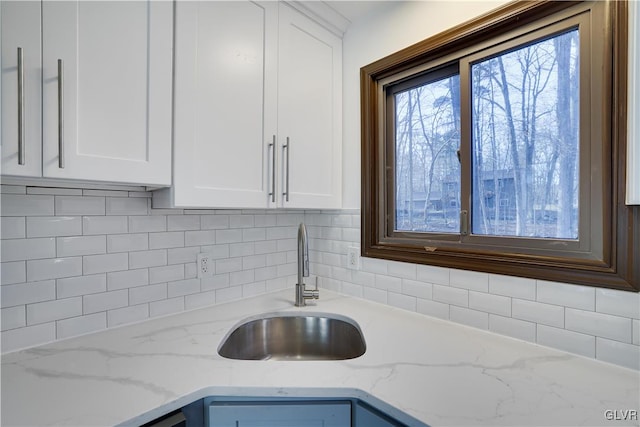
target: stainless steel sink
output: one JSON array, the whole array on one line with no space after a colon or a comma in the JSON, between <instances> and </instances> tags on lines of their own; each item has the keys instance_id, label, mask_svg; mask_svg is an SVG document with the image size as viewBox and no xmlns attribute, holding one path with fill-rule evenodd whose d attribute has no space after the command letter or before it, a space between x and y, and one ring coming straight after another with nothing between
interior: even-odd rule
<instances>
[{"instance_id":1,"label":"stainless steel sink","mask_svg":"<svg viewBox=\"0 0 640 427\"><path fill-rule=\"evenodd\" d=\"M321 314L292 312L267 314L246 320L228 333L218 350L219 355L225 358L247 360L342 360L360 357L366 350L365 340L357 323L347 317L331 314Z\"/></svg>"}]
</instances>

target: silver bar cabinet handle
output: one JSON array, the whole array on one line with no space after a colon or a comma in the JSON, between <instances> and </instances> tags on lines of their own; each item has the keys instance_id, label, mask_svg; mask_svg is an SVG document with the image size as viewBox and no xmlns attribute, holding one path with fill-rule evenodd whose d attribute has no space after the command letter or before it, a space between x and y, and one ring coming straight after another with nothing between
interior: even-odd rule
<instances>
[{"instance_id":1,"label":"silver bar cabinet handle","mask_svg":"<svg viewBox=\"0 0 640 427\"><path fill-rule=\"evenodd\" d=\"M58 59L58 128L58 136L59 164L59 168L65 168L64 155L64 113L63 109L64 103L64 85L63 72L64 72L62 59Z\"/></svg>"},{"instance_id":2,"label":"silver bar cabinet handle","mask_svg":"<svg viewBox=\"0 0 640 427\"><path fill-rule=\"evenodd\" d=\"M272 155L271 176L271 191L268 195L271 196L271 200L274 204L276 200L276 186L275 182L276 178L276 135L273 135L273 142L269 144L269 149Z\"/></svg>"},{"instance_id":3,"label":"silver bar cabinet handle","mask_svg":"<svg viewBox=\"0 0 640 427\"><path fill-rule=\"evenodd\" d=\"M286 143L283 147L283 152L286 148L286 170L285 191L283 192L283 196L285 196L285 201L288 202L289 200L289 180L290 170L289 166L290 148L290 138L286 136Z\"/></svg>"},{"instance_id":4,"label":"silver bar cabinet handle","mask_svg":"<svg viewBox=\"0 0 640 427\"><path fill-rule=\"evenodd\" d=\"M23 48L19 47L17 49L17 73L18 107L18 165L25 165L25 135L24 112L24 61Z\"/></svg>"}]
</instances>

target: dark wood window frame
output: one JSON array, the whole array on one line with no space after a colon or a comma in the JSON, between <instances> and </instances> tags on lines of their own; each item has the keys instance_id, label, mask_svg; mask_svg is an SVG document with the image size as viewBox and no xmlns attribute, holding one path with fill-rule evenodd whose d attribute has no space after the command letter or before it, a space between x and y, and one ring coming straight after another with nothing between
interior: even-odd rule
<instances>
[{"instance_id":1,"label":"dark wood window frame","mask_svg":"<svg viewBox=\"0 0 640 427\"><path fill-rule=\"evenodd\" d=\"M438 266L633 291L640 291L640 206L625 206L626 172L628 6L626 1L609 0L592 2L570 1L513 2L361 68L362 194L362 256ZM591 231L596 237L587 243L587 254L580 259L557 250L529 250L525 247L514 248L498 240L492 244L434 239L423 233L396 232L390 224L389 214L393 206L393 195L389 196L389 151L387 115L385 111L386 86L412 78L442 65L522 35L527 27L533 31L556 22L560 18L570 16L588 8L595 37L602 37L603 73L592 80L599 88L602 108L591 108L591 116L600 122L596 157L597 173L590 172L590 179L599 179L601 190L591 206L602 206L592 218ZM463 160L463 180L467 179Z\"/></svg>"}]
</instances>

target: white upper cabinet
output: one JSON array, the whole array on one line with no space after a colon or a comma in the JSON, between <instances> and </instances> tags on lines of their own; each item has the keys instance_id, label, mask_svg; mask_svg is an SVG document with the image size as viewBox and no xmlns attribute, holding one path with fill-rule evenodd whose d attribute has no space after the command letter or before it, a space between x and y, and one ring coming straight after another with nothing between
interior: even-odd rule
<instances>
[{"instance_id":1,"label":"white upper cabinet","mask_svg":"<svg viewBox=\"0 0 640 427\"><path fill-rule=\"evenodd\" d=\"M41 53L41 8L39 2L15 1L4 1L0 1L1 38L1 118L2 174L18 176L41 176L41 167L42 145L41 143L42 119L41 101L42 95Z\"/></svg>"},{"instance_id":2,"label":"white upper cabinet","mask_svg":"<svg viewBox=\"0 0 640 427\"><path fill-rule=\"evenodd\" d=\"M174 184L171 189L157 191L154 195L154 206L260 208L275 207L310 208L338 208L341 202L341 39L303 15L285 5L274 2L181 2L176 3L175 87L174 100Z\"/></svg>"},{"instance_id":3,"label":"white upper cabinet","mask_svg":"<svg viewBox=\"0 0 640 427\"><path fill-rule=\"evenodd\" d=\"M277 125L275 112L277 68L277 29L278 11L276 2L181 2L176 5L175 93L174 104L174 206L249 207L266 207L268 190L271 184L274 150L268 135L275 134Z\"/></svg>"},{"instance_id":4,"label":"white upper cabinet","mask_svg":"<svg viewBox=\"0 0 640 427\"><path fill-rule=\"evenodd\" d=\"M342 114L342 40L324 28L282 3L280 7L279 26L278 123L278 134L281 145L285 145L283 152L283 193L289 193L284 196L281 206L295 208L341 208L342 166L341 162L342 138L341 118Z\"/></svg>"},{"instance_id":5,"label":"white upper cabinet","mask_svg":"<svg viewBox=\"0 0 640 427\"><path fill-rule=\"evenodd\" d=\"M173 4L165 1L45 1L39 2L19 2L41 7L42 31L42 61L29 65L42 71L41 88L42 130L41 134L42 154L36 173L18 174L7 166L14 156L11 147L5 151L5 134L3 130L3 174L40 176L51 178L158 185L171 185L171 118L173 26ZM3 15L3 72L5 52L10 56L15 47L5 45L4 12ZM6 120L13 121L10 116L5 116L5 82L3 76L3 128ZM10 129L6 133L10 137L15 132ZM37 117L27 119L37 122ZM26 73L35 73L25 68Z\"/></svg>"}]
</instances>

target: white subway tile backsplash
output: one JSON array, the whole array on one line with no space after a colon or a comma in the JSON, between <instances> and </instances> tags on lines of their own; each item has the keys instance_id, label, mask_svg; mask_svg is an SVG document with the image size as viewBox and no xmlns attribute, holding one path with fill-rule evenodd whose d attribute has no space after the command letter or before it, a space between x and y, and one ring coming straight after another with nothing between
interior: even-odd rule
<instances>
[{"instance_id":1,"label":"white subway tile backsplash","mask_svg":"<svg viewBox=\"0 0 640 427\"><path fill-rule=\"evenodd\" d=\"M7 194L4 193L0 195L0 210L2 217L9 216L50 216L54 215L54 196L44 195L29 195Z\"/></svg>"},{"instance_id":2,"label":"white subway tile backsplash","mask_svg":"<svg viewBox=\"0 0 640 427\"><path fill-rule=\"evenodd\" d=\"M364 294L366 289L363 286L348 282L342 282L331 279L328 279L328 283L322 287L326 287L329 289L349 295L360 298L364 298ZM388 295L388 291L382 291L384 292Z\"/></svg>"},{"instance_id":3,"label":"white subway tile backsplash","mask_svg":"<svg viewBox=\"0 0 640 427\"><path fill-rule=\"evenodd\" d=\"M106 236L106 248L108 253L123 252L141 251L149 249L148 244L148 233L138 233L136 234L124 234L110 235Z\"/></svg>"},{"instance_id":4,"label":"white subway tile backsplash","mask_svg":"<svg viewBox=\"0 0 640 427\"><path fill-rule=\"evenodd\" d=\"M252 255L250 256L244 256L242 259L242 268L245 270L266 267L266 255Z\"/></svg>"},{"instance_id":5,"label":"white subway tile backsplash","mask_svg":"<svg viewBox=\"0 0 640 427\"><path fill-rule=\"evenodd\" d=\"M184 248L172 248L168 249L168 264L177 264L190 262L194 262L197 260L197 256L200 251L200 247L186 247Z\"/></svg>"},{"instance_id":6,"label":"white subway tile backsplash","mask_svg":"<svg viewBox=\"0 0 640 427\"><path fill-rule=\"evenodd\" d=\"M242 260L241 256L236 258L232 258L216 260L215 266L215 270L217 274L233 272L242 270Z\"/></svg>"},{"instance_id":7,"label":"white subway tile backsplash","mask_svg":"<svg viewBox=\"0 0 640 427\"><path fill-rule=\"evenodd\" d=\"M588 357L595 358L595 337L593 336L552 327L539 324L537 327L537 343L543 345Z\"/></svg>"},{"instance_id":8,"label":"white subway tile backsplash","mask_svg":"<svg viewBox=\"0 0 640 427\"><path fill-rule=\"evenodd\" d=\"M187 279L192 279L198 276L198 267L195 262L191 262L189 263L185 263L184 266L184 278Z\"/></svg>"},{"instance_id":9,"label":"white subway tile backsplash","mask_svg":"<svg viewBox=\"0 0 640 427\"><path fill-rule=\"evenodd\" d=\"M267 254L271 253L276 252L277 244L276 242L271 240L266 240L268 241L260 241L254 242L252 243L254 247L254 253L257 254Z\"/></svg>"},{"instance_id":10,"label":"white subway tile backsplash","mask_svg":"<svg viewBox=\"0 0 640 427\"><path fill-rule=\"evenodd\" d=\"M564 307L557 306L548 304L544 304L526 300L514 299L512 301L512 317L537 323L562 328L564 327Z\"/></svg>"},{"instance_id":11,"label":"white subway tile backsplash","mask_svg":"<svg viewBox=\"0 0 640 427\"><path fill-rule=\"evenodd\" d=\"M444 285L448 286L450 283L450 273L449 269L440 267L424 265L417 265L417 280L434 284Z\"/></svg>"},{"instance_id":12,"label":"white subway tile backsplash","mask_svg":"<svg viewBox=\"0 0 640 427\"><path fill-rule=\"evenodd\" d=\"M163 250L151 250L147 251L131 252L128 254L129 258L129 268L135 269L140 268L160 266L167 265L168 261L167 250L161 249Z\"/></svg>"},{"instance_id":13,"label":"white subway tile backsplash","mask_svg":"<svg viewBox=\"0 0 640 427\"><path fill-rule=\"evenodd\" d=\"M200 216L196 215L172 215L167 217L167 231L179 231L196 230L200 230Z\"/></svg>"},{"instance_id":14,"label":"white subway tile backsplash","mask_svg":"<svg viewBox=\"0 0 640 427\"><path fill-rule=\"evenodd\" d=\"M106 197L105 206L106 204L106 215L148 215L148 200L144 198L114 197ZM129 196L126 192L125 195Z\"/></svg>"},{"instance_id":15,"label":"white subway tile backsplash","mask_svg":"<svg viewBox=\"0 0 640 427\"><path fill-rule=\"evenodd\" d=\"M211 277L201 278L201 287L202 291L209 291L229 287L230 285L230 273L226 273L222 274L217 274Z\"/></svg>"},{"instance_id":16,"label":"white subway tile backsplash","mask_svg":"<svg viewBox=\"0 0 640 427\"><path fill-rule=\"evenodd\" d=\"M509 317L511 316L511 298L481 292L469 291L469 307L477 310Z\"/></svg>"},{"instance_id":17,"label":"white subway tile backsplash","mask_svg":"<svg viewBox=\"0 0 640 427\"><path fill-rule=\"evenodd\" d=\"M388 294L387 291L369 287L360 287L362 290L362 297L365 299L377 302L384 304L387 304L387 298ZM343 287L344 285L347 283L343 283Z\"/></svg>"},{"instance_id":18,"label":"white subway tile backsplash","mask_svg":"<svg viewBox=\"0 0 640 427\"><path fill-rule=\"evenodd\" d=\"M127 233L128 229L128 221L126 216L113 216L109 217L105 216L83 216L83 235L111 234Z\"/></svg>"},{"instance_id":19,"label":"white subway tile backsplash","mask_svg":"<svg viewBox=\"0 0 640 427\"><path fill-rule=\"evenodd\" d=\"M82 270L86 276L86 274L92 274L126 270L129 268L128 259L129 258L127 253L114 253L116 254L92 255L82 257Z\"/></svg>"},{"instance_id":20,"label":"white subway tile backsplash","mask_svg":"<svg viewBox=\"0 0 640 427\"><path fill-rule=\"evenodd\" d=\"M181 247L185 247L185 232L161 232L157 233L149 233L149 249L164 249Z\"/></svg>"},{"instance_id":21,"label":"white subway tile backsplash","mask_svg":"<svg viewBox=\"0 0 640 427\"><path fill-rule=\"evenodd\" d=\"M216 302L221 303L240 299L242 296L242 289L239 285L234 287L231 287L219 289L215 291L216 293Z\"/></svg>"},{"instance_id":22,"label":"white subway tile backsplash","mask_svg":"<svg viewBox=\"0 0 640 427\"><path fill-rule=\"evenodd\" d=\"M55 196L55 215L59 216L62 215L105 215L105 198L103 197L66 196Z\"/></svg>"},{"instance_id":23,"label":"white subway tile backsplash","mask_svg":"<svg viewBox=\"0 0 640 427\"><path fill-rule=\"evenodd\" d=\"M624 366L636 370L640 370L640 347L636 345L633 345L598 337L596 337L596 358L600 360Z\"/></svg>"},{"instance_id":24,"label":"white subway tile backsplash","mask_svg":"<svg viewBox=\"0 0 640 427\"><path fill-rule=\"evenodd\" d=\"M151 317L162 316L183 311L184 311L185 307L185 302L184 297L175 297L177 298L168 299L160 301L153 302L149 304L149 311Z\"/></svg>"},{"instance_id":25,"label":"white subway tile backsplash","mask_svg":"<svg viewBox=\"0 0 640 427\"><path fill-rule=\"evenodd\" d=\"M462 288L480 292L488 292L488 274L478 272L463 270L456 270L452 269L450 272L450 285L453 287Z\"/></svg>"},{"instance_id":26,"label":"white subway tile backsplash","mask_svg":"<svg viewBox=\"0 0 640 427\"><path fill-rule=\"evenodd\" d=\"M2 262L0 265L0 270L1 284L4 285L17 283L21 283L26 281L26 261L16 261L14 262Z\"/></svg>"},{"instance_id":27,"label":"white subway tile backsplash","mask_svg":"<svg viewBox=\"0 0 640 427\"><path fill-rule=\"evenodd\" d=\"M489 292L493 294L502 295L522 299L535 301L536 297L536 281L532 279L508 276L493 274L489 274Z\"/></svg>"},{"instance_id":28,"label":"white subway tile backsplash","mask_svg":"<svg viewBox=\"0 0 640 427\"><path fill-rule=\"evenodd\" d=\"M387 266L387 270L389 275L406 279L416 280L417 274L417 266L414 264L405 263L401 262L390 262Z\"/></svg>"},{"instance_id":29,"label":"white subway tile backsplash","mask_svg":"<svg viewBox=\"0 0 640 427\"><path fill-rule=\"evenodd\" d=\"M149 283L151 284L181 280L185 278L184 264L177 264L173 265L149 268Z\"/></svg>"},{"instance_id":30,"label":"white subway tile backsplash","mask_svg":"<svg viewBox=\"0 0 640 427\"><path fill-rule=\"evenodd\" d=\"M242 241L247 242L264 241L266 238L266 228L246 228L242 230Z\"/></svg>"},{"instance_id":31,"label":"white subway tile backsplash","mask_svg":"<svg viewBox=\"0 0 640 427\"><path fill-rule=\"evenodd\" d=\"M536 324L532 322L529 322L508 317L505 317L493 314L489 314L489 330L499 334L508 336L530 342L536 342Z\"/></svg>"},{"instance_id":32,"label":"white subway tile backsplash","mask_svg":"<svg viewBox=\"0 0 640 427\"><path fill-rule=\"evenodd\" d=\"M263 281L258 281L256 282L250 283L242 285L242 293L243 297L249 297L258 295L266 293L266 283Z\"/></svg>"},{"instance_id":33,"label":"white subway tile backsplash","mask_svg":"<svg viewBox=\"0 0 640 427\"><path fill-rule=\"evenodd\" d=\"M128 224L129 232L133 233L152 232L163 232L167 231L167 216L161 215L156 216L134 216L128 217Z\"/></svg>"},{"instance_id":34,"label":"white subway tile backsplash","mask_svg":"<svg viewBox=\"0 0 640 427\"><path fill-rule=\"evenodd\" d=\"M233 286L247 284L253 282L255 279L254 270L241 270L243 271L231 272L230 275L230 285Z\"/></svg>"},{"instance_id":35,"label":"white subway tile backsplash","mask_svg":"<svg viewBox=\"0 0 640 427\"><path fill-rule=\"evenodd\" d=\"M254 217L251 215L229 215L229 228L250 228L254 227L255 222L254 221Z\"/></svg>"},{"instance_id":36,"label":"white subway tile backsplash","mask_svg":"<svg viewBox=\"0 0 640 427\"><path fill-rule=\"evenodd\" d=\"M144 320L149 317L149 304L141 304L107 311L107 323L108 327L112 327L124 324L136 322Z\"/></svg>"},{"instance_id":37,"label":"white subway tile backsplash","mask_svg":"<svg viewBox=\"0 0 640 427\"><path fill-rule=\"evenodd\" d=\"M242 230L238 229L230 229L228 230L215 230L215 242L219 244L226 243L233 243L242 242Z\"/></svg>"},{"instance_id":38,"label":"white subway tile backsplash","mask_svg":"<svg viewBox=\"0 0 640 427\"><path fill-rule=\"evenodd\" d=\"M402 284L402 279L395 277L388 276L384 275L376 274L375 277L375 286L376 288L399 293L401 292Z\"/></svg>"},{"instance_id":39,"label":"white subway tile backsplash","mask_svg":"<svg viewBox=\"0 0 640 427\"><path fill-rule=\"evenodd\" d=\"M201 229L205 230L220 229L225 229L229 228L229 215L203 215L199 218L201 218Z\"/></svg>"},{"instance_id":40,"label":"white subway tile backsplash","mask_svg":"<svg viewBox=\"0 0 640 427\"><path fill-rule=\"evenodd\" d=\"M106 238L102 235L97 235L95 236L85 236L63 237L58 237L56 240L57 254L60 257L64 257L84 255L93 255L106 253Z\"/></svg>"},{"instance_id":41,"label":"white subway tile backsplash","mask_svg":"<svg viewBox=\"0 0 640 427\"><path fill-rule=\"evenodd\" d=\"M222 244L220 245L216 245L202 246L200 252L209 253L214 260L232 257L235 257L235 255L230 255L230 244ZM197 261L194 257L193 261L195 262Z\"/></svg>"},{"instance_id":42,"label":"white subway tile backsplash","mask_svg":"<svg viewBox=\"0 0 640 427\"><path fill-rule=\"evenodd\" d=\"M469 294L468 290L446 286L438 285L433 285L432 295L434 301L450 304L462 307L468 307Z\"/></svg>"},{"instance_id":43,"label":"white subway tile backsplash","mask_svg":"<svg viewBox=\"0 0 640 427\"><path fill-rule=\"evenodd\" d=\"M55 300L56 297L55 280L40 281L0 286L1 305L3 308L40 302L45 301Z\"/></svg>"},{"instance_id":44,"label":"white subway tile backsplash","mask_svg":"<svg viewBox=\"0 0 640 427\"><path fill-rule=\"evenodd\" d=\"M429 283L426 283L413 280L402 279L401 289L403 294L420 298L425 299L432 299L433 284Z\"/></svg>"},{"instance_id":45,"label":"white subway tile backsplash","mask_svg":"<svg viewBox=\"0 0 640 427\"><path fill-rule=\"evenodd\" d=\"M107 281L106 274L101 274L80 276L67 278L57 279L56 282L56 294L57 298L66 298L104 292L107 290Z\"/></svg>"},{"instance_id":46,"label":"white subway tile backsplash","mask_svg":"<svg viewBox=\"0 0 640 427\"><path fill-rule=\"evenodd\" d=\"M134 288L140 286L144 286L149 284L149 269L143 268L144 269L129 270L107 273L107 289L110 291L121 289Z\"/></svg>"},{"instance_id":47,"label":"white subway tile backsplash","mask_svg":"<svg viewBox=\"0 0 640 427\"><path fill-rule=\"evenodd\" d=\"M632 337L632 323L631 319L588 311L566 308L565 311L565 327L566 329L624 342L631 343Z\"/></svg>"},{"instance_id":48,"label":"white subway tile backsplash","mask_svg":"<svg viewBox=\"0 0 640 427\"><path fill-rule=\"evenodd\" d=\"M82 235L82 217L78 216L73 216L69 217L65 216L55 216L51 217L26 217L26 229L27 237L41 237L64 236L71 236ZM8 236L3 235L3 238L8 238ZM1 219L4 223L5 218Z\"/></svg>"},{"instance_id":49,"label":"white subway tile backsplash","mask_svg":"<svg viewBox=\"0 0 640 427\"><path fill-rule=\"evenodd\" d=\"M129 289L129 304L136 305L160 300L167 299L167 283L161 283L159 284L151 285L133 288Z\"/></svg>"},{"instance_id":50,"label":"white subway tile backsplash","mask_svg":"<svg viewBox=\"0 0 640 427\"><path fill-rule=\"evenodd\" d=\"M542 302L585 310L595 311L595 288L583 286L537 280L537 301Z\"/></svg>"},{"instance_id":51,"label":"white subway tile backsplash","mask_svg":"<svg viewBox=\"0 0 640 427\"><path fill-rule=\"evenodd\" d=\"M26 262L27 270L27 281L34 281L70 277L82 275L83 273L83 262L82 257L68 257L66 258L54 258L38 260L31 260Z\"/></svg>"},{"instance_id":52,"label":"white subway tile backsplash","mask_svg":"<svg viewBox=\"0 0 640 427\"><path fill-rule=\"evenodd\" d=\"M228 245L229 250L227 257L236 257L254 255L255 251L255 243L251 242L246 243L233 243Z\"/></svg>"},{"instance_id":53,"label":"white subway tile backsplash","mask_svg":"<svg viewBox=\"0 0 640 427\"><path fill-rule=\"evenodd\" d=\"M596 289L596 310L597 312L638 319L640 319L640 293L634 293L603 288L601 289Z\"/></svg>"},{"instance_id":54,"label":"white subway tile backsplash","mask_svg":"<svg viewBox=\"0 0 640 427\"><path fill-rule=\"evenodd\" d=\"M297 226L305 221L310 237L311 272L321 287L482 329L638 369L635 362L640 344L639 294L475 272L367 258L361 258L361 270L346 270L347 248L360 245L360 210L312 211L150 209L150 192L2 186L2 230L3 262L1 266L2 340L4 352L158 316L295 286L297 269ZM215 277L197 279L196 256L207 251L215 261ZM44 245L34 246L33 241L43 242L53 238L55 254ZM32 322L44 322L28 327L27 317ZM312 287L314 278L306 279Z\"/></svg>"},{"instance_id":55,"label":"white subway tile backsplash","mask_svg":"<svg viewBox=\"0 0 640 427\"><path fill-rule=\"evenodd\" d=\"M49 322L53 321L82 315L82 297L72 297L74 298L56 299L58 300L36 303L27 305L27 324L31 325Z\"/></svg>"},{"instance_id":56,"label":"white subway tile backsplash","mask_svg":"<svg viewBox=\"0 0 640 427\"><path fill-rule=\"evenodd\" d=\"M2 217L0 224L0 235L2 239L21 239L26 237L26 232L25 217ZM47 237L40 235L30 235L27 237Z\"/></svg>"},{"instance_id":57,"label":"white subway tile backsplash","mask_svg":"<svg viewBox=\"0 0 640 427\"><path fill-rule=\"evenodd\" d=\"M48 323L31 326L5 331L1 334L1 345L3 353L5 353L50 342L56 340L56 327L55 322Z\"/></svg>"},{"instance_id":58,"label":"white subway tile backsplash","mask_svg":"<svg viewBox=\"0 0 640 427\"><path fill-rule=\"evenodd\" d=\"M62 320L56 321L56 329L57 339L61 339L81 335L106 329L107 326L106 313L102 312L84 316L80 316Z\"/></svg>"},{"instance_id":59,"label":"white subway tile backsplash","mask_svg":"<svg viewBox=\"0 0 640 427\"><path fill-rule=\"evenodd\" d=\"M83 296L83 313L88 314L105 311L127 306L129 297L127 289Z\"/></svg>"},{"instance_id":60,"label":"white subway tile backsplash","mask_svg":"<svg viewBox=\"0 0 640 427\"><path fill-rule=\"evenodd\" d=\"M168 298L171 298L190 294L194 294L200 292L200 280L196 279L189 279L185 280L181 280L168 283Z\"/></svg>"},{"instance_id":61,"label":"white subway tile backsplash","mask_svg":"<svg viewBox=\"0 0 640 427\"><path fill-rule=\"evenodd\" d=\"M184 246L195 246L212 245L216 243L215 238L215 230L205 230L203 231L186 231L184 234Z\"/></svg>"},{"instance_id":62,"label":"white subway tile backsplash","mask_svg":"<svg viewBox=\"0 0 640 427\"><path fill-rule=\"evenodd\" d=\"M450 320L459 323L485 330L489 328L489 317L488 313L483 312L469 309L452 305L450 308Z\"/></svg>"},{"instance_id":63,"label":"white subway tile backsplash","mask_svg":"<svg viewBox=\"0 0 640 427\"><path fill-rule=\"evenodd\" d=\"M185 308L186 310L190 310L207 306L212 305L216 303L216 292L212 290L213 291L204 291L197 294L188 295L184 296Z\"/></svg>"},{"instance_id":64,"label":"white subway tile backsplash","mask_svg":"<svg viewBox=\"0 0 640 427\"><path fill-rule=\"evenodd\" d=\"M414 296L406 295L393 292L388 292L387 303L392 306L406 310L415 312L417 308L417 298Z\"/></svg>"},{"instance_id":65,"label":"white subway tile backsplash","mask_svg":"<svg viewBox=\"0 0 640 427\"><path fill-rule=\"evenodd\" d=\"M423 314L430 316L435 317L446 320L449 320L449 314L450 306L451 305L435 301L418 298L417 301L417 312Z\"/></svg>"},{"instance_id":66,"label":"white subway tile backsplash","mask_svg":"<svg viewBox=\"0 0 640 427\"><path fill-rule=\"evenodd\" d=\"M48 238L16 239L2 240L0 256L2 260L7 262L12 261L30 260L35 259L52 258L56 256L55 243L55 238L50 237Z\"/></svg>"},{"instance_id":67,"label":"white subway tile backsplash","mask_svg":"<svg viewBox=\"0 0 640 427\"><path fill-rule=\"evenodd\" d=\"M21 328L26 326L26 305L19 305L19 306L4 308L0 309L1 318L0 320L1 330L4 331L12 329Z\"/></svg>"}]
</instances>

